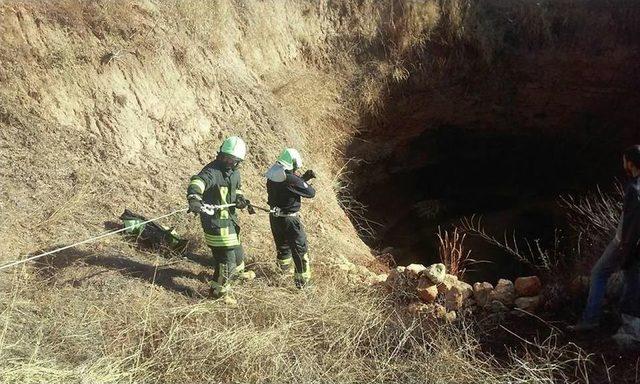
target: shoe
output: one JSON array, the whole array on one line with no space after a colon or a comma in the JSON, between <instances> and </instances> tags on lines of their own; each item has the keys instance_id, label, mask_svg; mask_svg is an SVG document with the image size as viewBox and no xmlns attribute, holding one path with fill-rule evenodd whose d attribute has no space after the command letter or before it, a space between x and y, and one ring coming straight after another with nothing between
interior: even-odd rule
<instances>
[{"instance_id":1,"label":"shoe","mask_svg":"<svg viewBox=\"0 0 640 384\"><path fill-rule=\"evenodd\" d=\"M567 329L568 331L573 332L579 333L582 332L589 332L594 330L598 328L599 325L596 323L588 323L580 322L576 324L568 326Z\"/></svg>"},{"instance_id":2,"label":"shoe","mask_svg":"<svg viewBox=\"0 0 640 384\"><path fill-rule=\"evenodd\" d=\"M301 289L310 288L312 285L310 280L294 280L294 281L296 288Z\"/></svg>"}]
</instances>

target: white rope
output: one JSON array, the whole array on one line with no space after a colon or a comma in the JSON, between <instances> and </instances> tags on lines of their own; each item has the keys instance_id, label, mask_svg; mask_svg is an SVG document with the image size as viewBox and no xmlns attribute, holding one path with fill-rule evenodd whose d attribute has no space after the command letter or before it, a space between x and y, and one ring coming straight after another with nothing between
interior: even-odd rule
<instances>
[{"instance_id":1,"label":"white rope","mask_svg":"<svg viewBox=\"0 0 640 384\"><path fill-rule=\"evenodd\" d=\"M11 267L17 265L24 263L49 255L54 254L67 249L71 248L97 240L106 237L134 228L138 226L165 218L182 212L186 212L189 208L184 208L176 210L164 215L145 221L141 223L136 223L124 228L112 231L107 232L91 238L69 245L50 251L23 259L8 263L4 265L0 266L0 271Z\"/></svg>"}]
</instances>

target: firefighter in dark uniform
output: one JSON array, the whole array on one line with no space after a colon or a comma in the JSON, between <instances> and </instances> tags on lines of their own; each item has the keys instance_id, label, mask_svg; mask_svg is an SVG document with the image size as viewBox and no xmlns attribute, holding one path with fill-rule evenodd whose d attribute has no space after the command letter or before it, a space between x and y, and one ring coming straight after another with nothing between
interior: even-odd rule
<instances>
[{"instance_id":1,"label":"firefighter in dark uniform","mask_svg":"<svg viewBox=\"0 0 640 384\"><path fill-rule=\"evenodd\" d=\"M277 250L277 260L280 267L285 273L291 270L291 265L294 264L294 280L297 287L302 288L309 283L311 274L306 235L299 216L299 211L301 207L301 197L312 198L316 195L315 189L307 183L316 176L310 169L301 176L296 175L296 171L302 167L302 159L298 151L292 148L287 148L281 153L276 163L266 172L268 199L268 204L272 212L270 216L270 226Z\"/></svg>"},{"instance_id":2,"label":"firefighter in dark uniform","mask_svg":"<svg viewBox=\"0 0 640 384\"><path fill-rule=\"evenodd\" d=\"M212 297L219 298L224 296L229 292L230 282L244 272L244 253L239 236L240 229L237 218L236 209L243 209L249 205L249 201L244 198L241 187L240 173L237 169L238 164L246 157L246 145L241 138L233 136L226 139L222 144L215 160L208 164L196 175L192 176L187 191L187 197L189 205L189 212L199 214L206 243L212 251L215 267L213 279L210 283ZM202 210L202 203L212 205L221 205L235 203L235 207L216 209L213 215L206 214Z\"/></svg>"}]
</instances>

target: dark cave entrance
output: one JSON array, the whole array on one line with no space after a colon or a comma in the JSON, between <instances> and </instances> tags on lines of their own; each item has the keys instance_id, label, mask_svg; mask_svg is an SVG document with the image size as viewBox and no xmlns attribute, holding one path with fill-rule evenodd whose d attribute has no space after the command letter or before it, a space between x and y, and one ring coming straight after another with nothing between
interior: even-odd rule
<instances>
[{"instance_id":1,"label":"dark cave entrance","mask_svg":"<svg viewBox=\"0 0 640 384\"><path fill-rule=\"evenodd\" d=\"M589 69L580 69L585 57L579 52L550 61L547 54L542 63L530 58L516 69L509 67L494 68L484 73L478 71L474 77L450 76L426 83L419 76L389 93L382 116L371 117L347 149L347 157L351 159L351 196L367 207L365 218L374 223L375 235L362 237L375 251L387 250L399 266L414 263L430 264L439 261L437 236L438 228L449 229L470 215L482 215L485 230L498 238L515 231L517 238L538 241L545 247L552 246L556 237L569 235L565 214L558 203L561 195L580 195L598 188L613 188L616 180L624 180L620 156L622 149L640 140L640 72L630 61L636 54L623 58L616 66L624 71L611 71L611 62L591 60ZM494 283L499 277L512 278L534 271L512 256L481 239L467 236L466 247L472 250L471 258L492 262L472 268L465 277L468 281L486 280Z\"/></svg>"},{"instance_id":2,"label":"dark cave entrance","mask_svg":"<svg viewBox=\"0 0 640 384\"><path fill-rule=\"evenodd\" d=\"M473 215L482 215L485 229L500 239L506 231L510 234L514 231L519 239L538 240L544 247L552 245L558 233L569 231L564 215L558 201L560 195L581 194L600 185L607 187L612 186L615 179L623 176L620 167L619 144L597 133L577 135L548 135L528 133L489 131L451 126L443 126L423 132L376 161L357 166L358 172L368 176L354 191L356 199L368 207L367 218L380 225L374 226L376 237L364 238L368 244L378 250L386 249L400 266L415 262L426 264L439 262L437 234L440 228L449 230L463 218ZM471 269L466 275L469 280L485 280L494 281L501 277L511 278L530 272L529 268L512 256L480 239L469 236L464 244L473 251L470 257L493 262Z\"/></svg>"}]
</instances>

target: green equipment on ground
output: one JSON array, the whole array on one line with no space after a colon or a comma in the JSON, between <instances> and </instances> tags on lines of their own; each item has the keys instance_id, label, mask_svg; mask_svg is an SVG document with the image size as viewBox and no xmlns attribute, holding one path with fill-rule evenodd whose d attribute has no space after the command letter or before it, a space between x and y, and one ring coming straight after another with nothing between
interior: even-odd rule
<instances>
[{"instance_id":1,"label":"green equipment on ground","mask_svg":"<svg viewBox=\"0 0 640 384\"><path fill-rule=\"evenodd\" d=\"M179 253L184 251L188 242L186 239L181 239L174 229L163 226L154 222L143 223L148 220L140 215L134 213L126 208L120 218L124 224L125 233L133 238L138 242L146 246L153 247L163 247Z\"/></svg>"}]
</instances>

